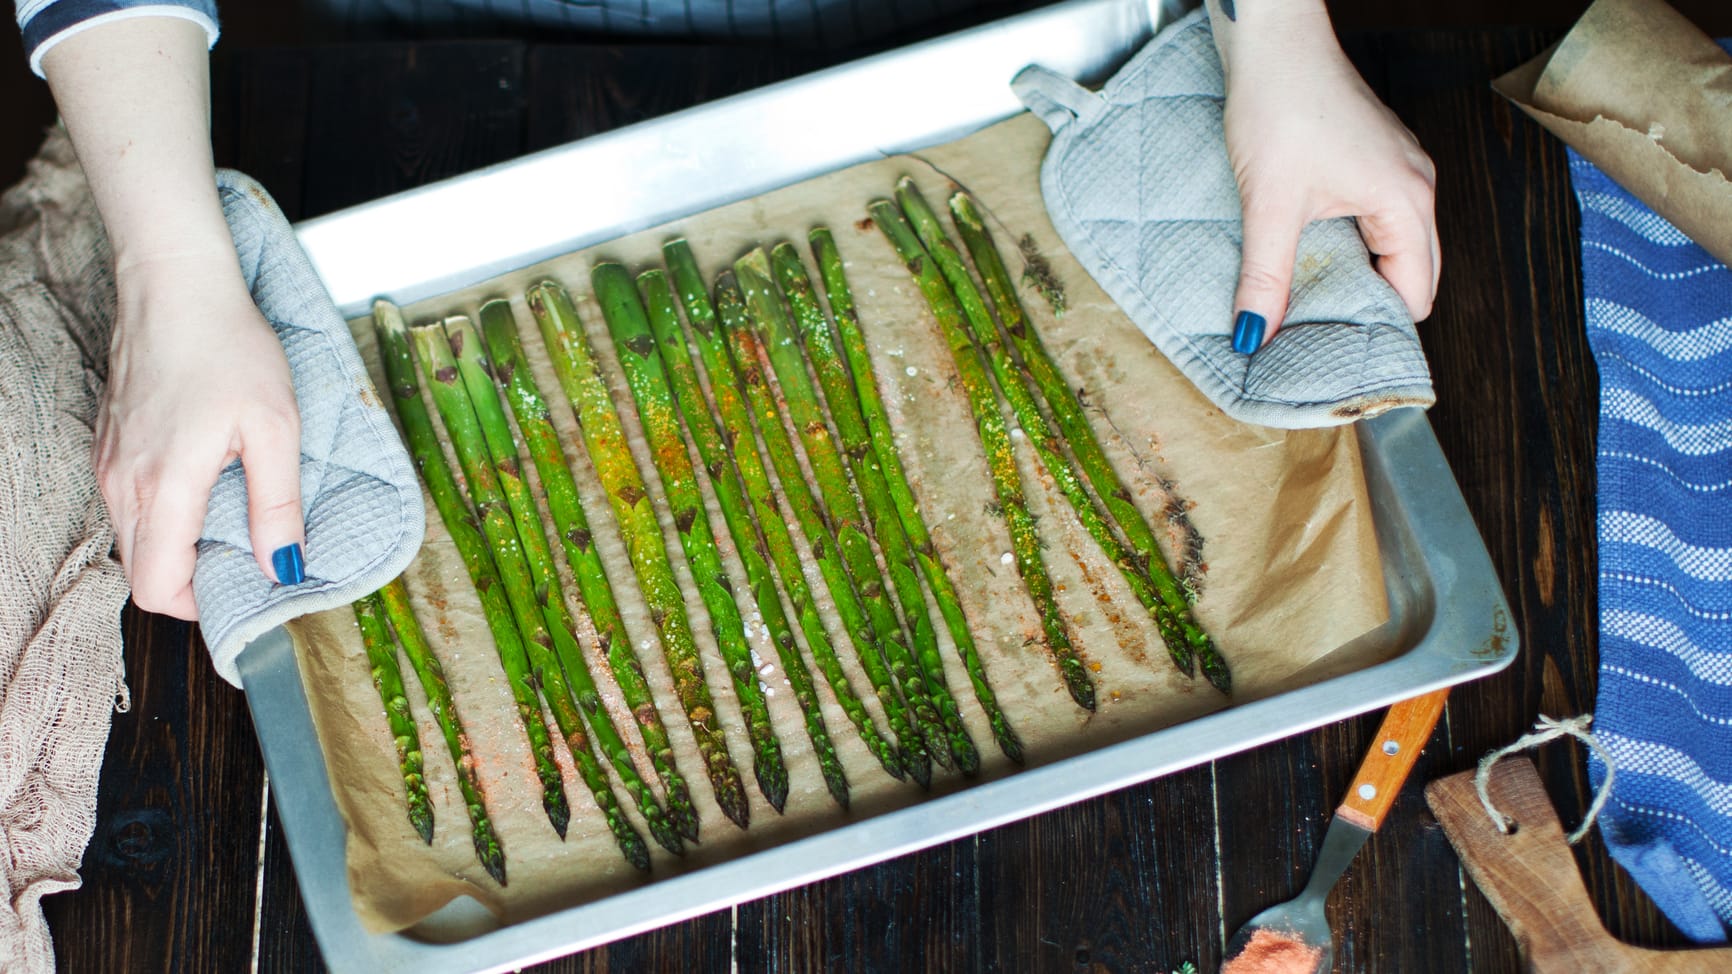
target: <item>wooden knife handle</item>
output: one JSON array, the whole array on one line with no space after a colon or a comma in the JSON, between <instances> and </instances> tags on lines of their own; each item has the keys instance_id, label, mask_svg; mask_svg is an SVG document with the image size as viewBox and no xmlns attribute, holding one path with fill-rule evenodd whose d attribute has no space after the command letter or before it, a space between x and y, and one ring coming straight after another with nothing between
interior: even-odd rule
<instances>
[{"instance_id":1,"label":"wooden knife handle","mask_svg":"<svg viewBox=\"0 0 1732 974\"><path fill-rule=\"evenodd\" d=\"M1441 715L1449 690L1445 688L1393 704L1385 716L1337 814L1367 830L1376 831L1390 809Z\"/></svg>"}]
</instances>

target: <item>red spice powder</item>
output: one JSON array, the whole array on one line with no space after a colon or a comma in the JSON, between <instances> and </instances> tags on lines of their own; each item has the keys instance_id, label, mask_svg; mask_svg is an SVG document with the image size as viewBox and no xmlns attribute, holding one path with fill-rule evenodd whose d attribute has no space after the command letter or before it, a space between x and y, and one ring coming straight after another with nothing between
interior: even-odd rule
<instances>
[{"instance_id":1,"label":"red spice powder","mask_svg":"<svg viewBox=\"0 0 1732 974\"><path fill-rule=\"evenodd\" d=\"M1226 962L1220 974L1311 974L1316 970L1321 958L1321 949L1308 945L1295 937L1260 928L1256 930L1244 950Z\"/></svg>"}]
</instances>

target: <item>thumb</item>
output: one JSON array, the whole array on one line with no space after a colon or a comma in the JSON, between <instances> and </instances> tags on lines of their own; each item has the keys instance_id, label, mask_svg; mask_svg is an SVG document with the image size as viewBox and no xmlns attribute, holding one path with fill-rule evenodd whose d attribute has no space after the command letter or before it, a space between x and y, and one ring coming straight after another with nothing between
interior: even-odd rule
<instances>
[{"instance_id":1,"label":"thumb","mask_svg":"<svg viewBox=\"0 0 1732 974\"><path fill-rule=\"evenodd\" d=\"M285 418L256 422L243 432L241 459L247 482L249 524L254 553L263 574L281 584L297 584L305 580L303 545L305 537L299 477L300 459L300 420L291 410Z\"/></svg>"},{"instance_id":2,"label":"thumb","mask_svg":"<svg viewBox=\"0 0 1732 974\"><path fill-rule=\"evenodd\" d=\"M1243 235L1241 265L1234 301L1235 318L1232 338L1234 350L1244 355L1254 352L1279 329L1287 308L1299 235L1306 221L1295 207L1261 205L1247 193L1243 214Z\"/></svg>"}]
</instances>

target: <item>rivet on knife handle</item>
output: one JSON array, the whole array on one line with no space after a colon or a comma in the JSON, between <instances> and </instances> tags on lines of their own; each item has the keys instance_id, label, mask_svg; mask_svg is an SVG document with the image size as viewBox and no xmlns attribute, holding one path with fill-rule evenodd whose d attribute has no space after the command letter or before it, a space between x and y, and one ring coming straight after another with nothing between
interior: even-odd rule
<instances>
[{"instance_id":1,"label":"rivet on knife handle","mask_svg":"<svg viewBox=\"0 0 1732 974\"><path fill-rule=\"evenodd\" d=\"M1368 830L1375 831L1385 817L1434 728L1448 696L1448 687L1393 704L1374 737L1366 757L1354 777L1345 799L1337 811L1337 815Z\"/></svg>"}]
</instances>

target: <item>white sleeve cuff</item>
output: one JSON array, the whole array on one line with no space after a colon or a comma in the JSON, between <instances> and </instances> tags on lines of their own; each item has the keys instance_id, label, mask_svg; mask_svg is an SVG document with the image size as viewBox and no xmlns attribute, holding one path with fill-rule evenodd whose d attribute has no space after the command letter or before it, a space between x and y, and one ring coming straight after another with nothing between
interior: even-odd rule
<instances>
[{"instance_id":1,"label":"white sleeve cuff","mask_svg":"<svg viewBox=\"0 0 1732 974\"><path fill-rule=\"evenodd\" d=\"M43 77L42 61L47 52L59 43L88 29L111 22L142 17L168 17L186 20L201 26L206 31L208 45L214 47L220 35L217 22L201 10L174 4L154 4L112 10L77 22L44 39L30 52L29 67L38 77Z\"/></svg>"}]
</instances>

